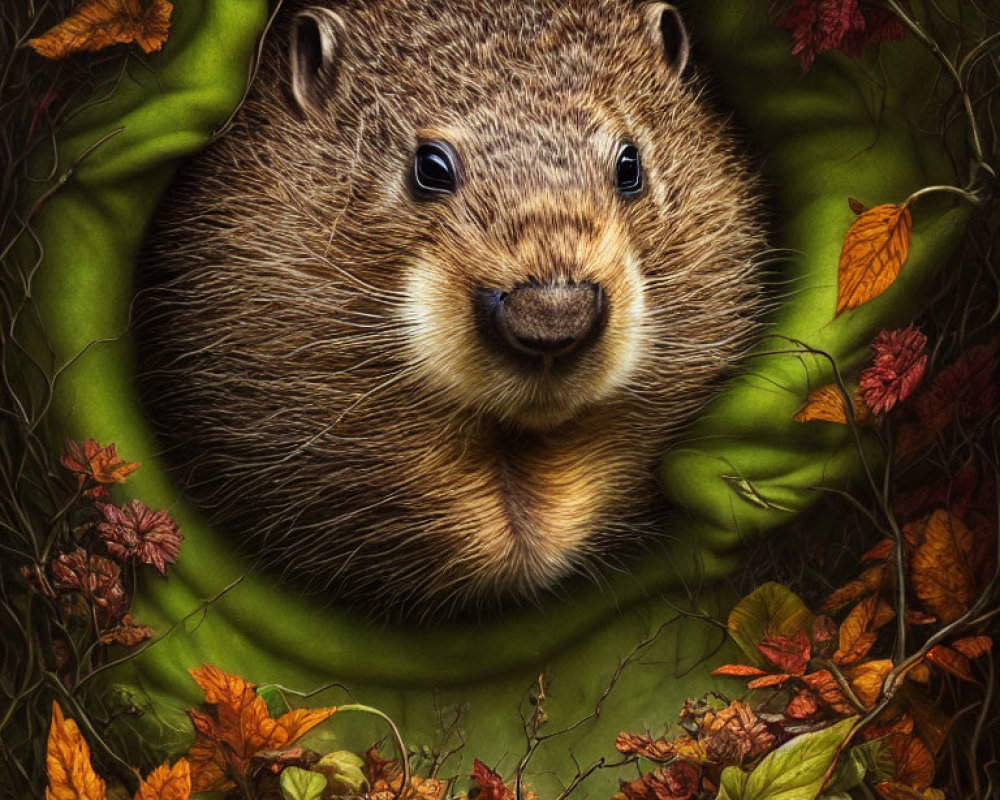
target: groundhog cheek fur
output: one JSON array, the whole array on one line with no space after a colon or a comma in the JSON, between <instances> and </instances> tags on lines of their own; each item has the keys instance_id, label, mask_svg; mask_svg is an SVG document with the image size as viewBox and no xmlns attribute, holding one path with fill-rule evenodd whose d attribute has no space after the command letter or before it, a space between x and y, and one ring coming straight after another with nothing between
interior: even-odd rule
<instances>
[{"instance_id":1,"label":"groundhog cheek fur","mask_svg":"<svg viewBox=\"0 0 1000 800\"><path fill-rule=\"evenodd\" d=\"M701 106L692 76L681 74L659 26L663 5L601 0L454 0L346 0L329 5L322 61L301 85L288 53L306 5L290 3L269 36L258 77L229 131L186 168L161 209L142 261L137 325L143 394L187 490L235 536L294 581L374 609L402 608L425 615L543 591L573 571L588 570L658 529L662 507L652 474L660 456L752 343L760 300L755 264L761 249L754 185L719 121ZM598 336L566 357L529 359L506 351L486 336L475 311L476 292L529 286L600 286L607 308ZM456 155L459 180L455 192L428 200L414 195L412 173L416 147L426 141L448 142ZM633 198L616 192L615 158L625 143L641 153L643 190Z\"/></svg>"}]
</instances>

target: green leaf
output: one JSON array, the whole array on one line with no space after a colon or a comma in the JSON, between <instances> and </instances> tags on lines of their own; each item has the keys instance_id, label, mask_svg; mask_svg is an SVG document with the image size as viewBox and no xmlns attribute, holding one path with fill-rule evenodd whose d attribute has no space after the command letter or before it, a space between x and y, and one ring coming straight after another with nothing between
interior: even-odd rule
<instances>
[{"instance_id":1,"label":"green leaf","mask_svg":"<svg viewBox=\"0 0 1000 800\"><path fill-rule=\"evenodd\" d=\"M731 636L754 666L763 666L765 662L757 646L767 637L778 635L790 637L800 630L809 630L813 616L800 598L781 584L771 582L763 585L739 601L729 615L728 628Z\"/></svg>"},{"instance_id":2,"label":"green leaf","mask_svg":"<svg viewBox=\"0 0 1000 800\"><path fill-rule=\"evenodd\" d=\"M716 800L743 800L745 787L750 775L737 767L731 766L725 768L721 775L719 790Z\"/></svg>"},{"instance_id":3,"label":"green leaf","mask_svg":"<svg viewBox=\"0 0 1000 800\"><path fill-rule=\"evenodd\" d=\"M833 794L825 793L818 796L816 800L852 800L851 795L844 793L839 793Z\"/></svg>"},{"instance_id":4,"label":"green leaf","mask_svg":"<svg viewBox=\"0 0 1000 800\"><path fill-rule=\"evenodd\" d=\"M822 730L798 736L766 756L748 777L741 800L815 800L823 787L824 778L858 717L851 717Z\"/></svg>"},{"instance_id":5,"label":"green leaf","mask_svg":"<svg viewBox=\"0 0 1000 800\"><path fill-rule=\"evenodd\" d=\"M295 767L287 767L282 771L280 779L280 788L284 800L320 800L323 792L327 786L327 779L321 774Z\"/></svg>"},{"instance_id":6,"label":"green leaf","mask_svg":"<svg viewBox=\"0 0 1000 800\"><path fill-rule=\"evenodd\" d=\"M892 779L895 771L892 752L884 739L878 739L851 748L840 760L825 788L827 793L834 795L845 793L859 785L869 771L875 782Z\"/></svg>"},{"instance_id":7,"label":"green leaf","mask_svg":"<svg viewBox=\"0 0 1000 800\"><path fill-rule=\"evenodd\" d=\"M364 760L354 753L349 751L335 751L325 755L311 768L316 772L324 774L334 795L356 795L360 793L361 789L367 782L363 771Z\"/></svg>"}]
</instances>

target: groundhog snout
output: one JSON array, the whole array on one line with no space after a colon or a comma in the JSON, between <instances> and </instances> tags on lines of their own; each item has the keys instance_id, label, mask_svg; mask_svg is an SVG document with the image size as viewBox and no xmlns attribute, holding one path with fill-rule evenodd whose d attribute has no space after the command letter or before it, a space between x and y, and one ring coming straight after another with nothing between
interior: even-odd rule
<instances>
[{"instance_id":1,"label":"groundhog snout","mask_svg":"<svg viewBox=\"0 0 1000 800\"><path fill-rule=\"evenodd\" d=\"M494 346L519 355L549 359L567 355L595 341L603 330L608 310L607 296L601 286L590 282L576 284L531 282L516 287L508 292L490 289L479 290L475 299L476 318L485 337Z\"/></svg>"}]
</instances>

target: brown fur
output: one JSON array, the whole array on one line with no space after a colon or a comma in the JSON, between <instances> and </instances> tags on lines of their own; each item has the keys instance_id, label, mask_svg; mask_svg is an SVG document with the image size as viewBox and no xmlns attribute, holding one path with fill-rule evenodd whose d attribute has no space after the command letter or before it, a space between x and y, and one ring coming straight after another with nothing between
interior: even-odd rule
<instances>
[{"instance_id":1,"label":"brown fur","mask_svg":"<svg viewBox=\"0 0 1000 800\"><path fill-rule=\"evenodd\" d=\"M718 121L700 106L695 89L671 70L650 34L643 7L610 0L345 0L334 5L346 23L337 76L322 110L301 114L290 99L286 24L273 31L254 89L230 131L192 164L174 188L150 238L138 308L144 392L156 421L185 464L189 491L300 585L311 583L374 608L397 603L428 613L494 597L533 595L656 527L659 499L652 472L671 439L705 402L717 380L749 347L759 305L754 263L761 250L753 185ZM531 369L488 346L473 319L471 298L477 287L511 287L530 278L599 282L608 298L607 325L595 343L548 369ZM405 185L418 139L446 138L459 153L464 181L455 196L430 202L412 200ZM616 148L626 139L641 147L647 191L635 200L617 197L612 176Z\"/></svg>"}]
</instances>

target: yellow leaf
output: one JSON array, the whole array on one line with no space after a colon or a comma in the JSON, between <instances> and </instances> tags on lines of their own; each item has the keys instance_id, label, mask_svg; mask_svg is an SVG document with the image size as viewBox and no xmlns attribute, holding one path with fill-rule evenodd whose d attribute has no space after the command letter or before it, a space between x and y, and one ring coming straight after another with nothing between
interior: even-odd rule
<instances>
[{"instance_id":1,"label":"yellow leaf","mask_svg":"<svg viewBox=\"0 0 1000 800\"><path fill-rule=\"evenodd\" d=\"M839 261L837 314L857 307L880 295L894 283L907 259L912 228L912 216L907 205L883 204L863 212L855 220L846 234Z\"/></svg>"},{"instance_id":2,"label":"yellow leaf","mask_svg":"<svg viewBox=\"0 0 1000 800\"><path fill-rule=\"evenodd\" d=\"M147 776L140 786L133 800L189 800L192 788L189 763L184 759L180 759L172 768L166 762Z\"/></svg>"},{"instance_id":3,"label":"yellow leaf","mask_svg":"<svg viewBox=\"0 0 1000 800\"><path fill-rule=\"evenodd\" d=\"M41 36L30 40L26 43L43 57L55 60L64 58L73 53L100 50L116 44L136 43L144 52L149 53L159 50L168 38L172 5L166 0L153 0L145 10L138 0L84 0L71 15Z\"/></svg>"},{"instance_id":4,"label":"yellow leaf","mask_svg":"<svg viewBox=\"0 0 1000 800\"><path fill-rule=\"evenodd\" d=\"M71 719L65 719L58 703L54 701L47 745L46 766L48 781L44 800L106 800L105 783L94 771L91 765L89 748L83 738L75 721Z\"/></svg>"},{"instance_id":5,"label":"yellow leaf","mask_svg":"<svg viewBox=\"0 0 1000 800\"><path fill-rule=\"evenodd\" d=\"M862 662L849 671L849 682L857 698L869 709L875 705L881 693L884 680L893 667L890 659Z\"/></svg>"}]
</instances>

